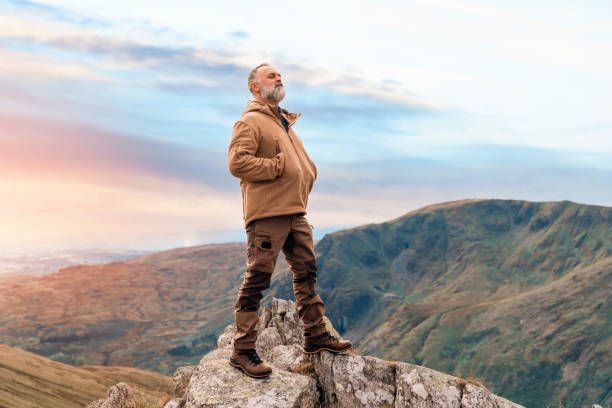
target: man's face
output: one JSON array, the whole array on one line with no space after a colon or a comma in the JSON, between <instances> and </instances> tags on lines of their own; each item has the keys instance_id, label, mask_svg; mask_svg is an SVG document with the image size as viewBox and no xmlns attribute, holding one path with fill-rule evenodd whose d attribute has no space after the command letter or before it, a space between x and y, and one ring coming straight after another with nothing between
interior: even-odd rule
<instances>
[{"instance_id":1,"label":"man's face","mask_svg":"<svg viewBox=\"0 0 612 408\"><path fill-rule=\"evenodd\" d=\"M272 100L279 103L285 96L285 90L281 79L281 75L273 66L265 66L260 68L257 72L254 88L255 91L259 90L260 96L263 98Z\"/></svg>"}]
</instances>

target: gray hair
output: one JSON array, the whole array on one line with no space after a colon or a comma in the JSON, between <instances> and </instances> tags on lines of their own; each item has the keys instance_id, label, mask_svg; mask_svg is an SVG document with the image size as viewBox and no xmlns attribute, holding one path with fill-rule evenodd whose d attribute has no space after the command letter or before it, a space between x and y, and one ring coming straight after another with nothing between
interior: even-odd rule
<instances>
[{"instance_id":1,"label":"gray hair","mask_svg":"<svg viewBox=\"0 0 612 408\"><path fill-rule=\"evenodd\" d=\"M260 64L259 65L250 71L248 78L248 87L250 92L253 93L252 89L251 88L251 83L257 82L255 80L257 73L258 69L264 66L269 66L272 65L266 62L265 62Z\"/></svg>"}]
</instances>

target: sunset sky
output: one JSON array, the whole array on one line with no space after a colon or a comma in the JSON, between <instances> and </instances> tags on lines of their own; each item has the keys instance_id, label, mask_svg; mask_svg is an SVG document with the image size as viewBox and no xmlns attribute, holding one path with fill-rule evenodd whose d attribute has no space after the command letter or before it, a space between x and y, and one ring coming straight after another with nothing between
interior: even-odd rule
<instances>
[{"instance_id":1,"label":"sunset sky","mask_svg":"<svg viewBox=\"0 0 612 408\"><path fill-rule=\"evenodd\" d=\"M245 240L239 182L228 173L226 158L230 132L251 96L247 88L248 71L265 60L282 72L287 94L280 106L302 114L294 127L319 170L307 213L317 238L330 231L371 222L382 222L431 203L469 198L497 198L542 201L568 200L588 204L612 206L612 8L607 1L391 1L229 2L137 0L114 2L98 0L0 1L0 253L93 248L158 250L207 243Z\"/></svg>"}]
</instances>

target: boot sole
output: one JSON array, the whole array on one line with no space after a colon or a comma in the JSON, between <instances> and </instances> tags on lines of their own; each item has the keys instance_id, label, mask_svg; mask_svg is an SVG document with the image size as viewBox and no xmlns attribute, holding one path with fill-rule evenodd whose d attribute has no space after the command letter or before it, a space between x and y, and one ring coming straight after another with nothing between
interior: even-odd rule
<instances>
[{"instance_id":1,"label":"boot sole","mask_svg":"<svg viewBox=\"0 0 612 408\"><path fill-rule=\"evenodd\" d=\"M353 347L351 346L348 347L343 349L332 349L325 347L317 347L319 348L313 347L304 347L304 353L309 354L317 354L324 350L329 351L336 354L345 352L349 350Z\"/></svg>"},{"instance_id":2,"label":"boot sole","mask_svg":"<svg viewBox=\"0 0 612 408\"><path fill-rule=\"evenodd\" d=\"M246 375L255 378L261 378L269 376L272 374L272 371L269 372L264 374L258 374L260 375L250 373L239 363L232 359L230 359L229 364L233 366L234 367L241 369Z\"/></svg>"}]
</instances>

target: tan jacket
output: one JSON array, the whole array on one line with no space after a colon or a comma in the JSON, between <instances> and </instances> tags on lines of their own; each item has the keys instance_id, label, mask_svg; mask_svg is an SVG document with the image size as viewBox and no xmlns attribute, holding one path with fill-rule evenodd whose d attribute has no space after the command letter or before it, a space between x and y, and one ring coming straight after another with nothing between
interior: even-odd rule
<instances>
[{"instance_id":1,"label":"tan jacket","mask_svg":"<svg viewBox=\"0 0 612 408\"><path fill-rule=\"evenodd\" d=\"M271 105L250 99L240 119L234 124L228 151L228 163L230 172L240 179L243 202L243 214L245 226L253 220L273 216L305 212L310 191L317 176L316 167L307 154L292 126L300 115L282 109L282 114L288 123L289 131L285 130L277 110Z\"/></svg>"}]
</instances>

